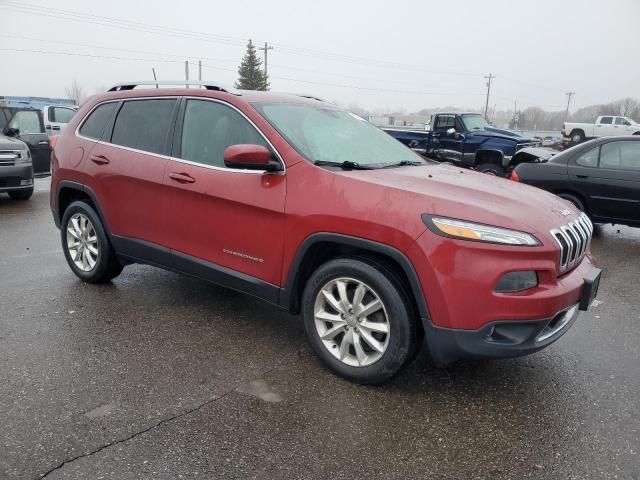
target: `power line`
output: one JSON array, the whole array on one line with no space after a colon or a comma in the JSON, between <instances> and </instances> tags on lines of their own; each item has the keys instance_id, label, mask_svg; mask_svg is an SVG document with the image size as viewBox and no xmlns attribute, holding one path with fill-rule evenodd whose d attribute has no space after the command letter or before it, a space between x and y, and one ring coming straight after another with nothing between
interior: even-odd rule
<instances>
[{"instance_id":1,"label":"power line","mask_svg":"<svg viewBox=\"0 0 640 480\"><path fill-rule=\"evenodd\" d=\"M272 78L290 81L300 83L320 85L343 88L390 93L395 93L417 95L459 96L483 96L481 93L439 92L413 91L367 87L359 85L350 85L300 79L281 76L272 76ZM79 57L98 58L116 60L135 61L158 62L184 64L185 62L181 60L156 59L133 57L128 57L101 55L82 53L29 49L0 48L0 51L4 51L53 55L77 56ZM236 69L220 67L212 64L202 63L202 66L224 71L235 72Z\"/></svg>"}]
</instances>

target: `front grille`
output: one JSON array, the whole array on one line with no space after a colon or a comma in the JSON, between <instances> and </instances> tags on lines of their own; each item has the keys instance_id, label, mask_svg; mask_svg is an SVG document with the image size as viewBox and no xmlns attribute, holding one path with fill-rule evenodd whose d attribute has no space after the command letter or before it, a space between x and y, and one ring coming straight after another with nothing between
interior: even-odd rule
<instances>
[{"instance_id":1,"label":"front grille","mask_svg":"<svg viewBox=\"0 0 640 480\"><path fill-rule=\"evenodd\" d=\"M560 247L561 252L559 264L559 271L563 272L579 264L588 251L593 232L593 226L587 215L583 213L576 220L551 231L550 232Z\"/></svg>"},{"instance_id":2,"label":"front grille","mask_svg":"<svg viewBox=\"0 0 640 480\"><path fill-rule=\"evenodd\" d=\"M9 165L10 166L14 165L17 159L21 158L20 152L7 150L0 150L0 166L5 166Z\"/></svg>"}]
</instances>

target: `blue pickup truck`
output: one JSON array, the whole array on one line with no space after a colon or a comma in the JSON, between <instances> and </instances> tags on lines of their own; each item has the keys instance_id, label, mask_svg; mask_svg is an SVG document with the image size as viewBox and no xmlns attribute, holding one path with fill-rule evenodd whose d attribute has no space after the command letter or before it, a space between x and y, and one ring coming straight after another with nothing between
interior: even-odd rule
<instances>
[{"instance_id":1,"label":"blue pickup truck","mask_svg":"<svg viewBox=\"0 0 640 480\"><path fill-rule=\"evenodd\" d=\"M540 142L535 139L524 137L512 132L491 127L479 113L438 113L432 117L430 131L396 129L391 127L382 129L387 133L416 151L429 158L440 161L445 161L472 168L479 171L499 176L505 176L510 168L512 157L521 150L528 147L540 147Z\"/></svg>"}]
</instances>

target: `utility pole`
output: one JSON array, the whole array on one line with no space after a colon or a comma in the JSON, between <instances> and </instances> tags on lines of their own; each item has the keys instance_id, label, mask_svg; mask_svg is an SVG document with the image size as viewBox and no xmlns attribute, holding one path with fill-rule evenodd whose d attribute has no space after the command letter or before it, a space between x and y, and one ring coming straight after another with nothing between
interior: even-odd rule
<instances>
[{"instance_id":1,"label":"utility pole","mask_svg":"<svg viewBox=\"0 0 640 480\"><path fill-rule=\"evenodd\" d=\"M202 64L201 60L199 60L198 65L198 80L201 81L202 81Z\"/></svg>"},{"instance_id":2,"label":"utility pole","mask_svg":"<svg viewBox=\"0 0 640 480\"><path fill-rule=\"evenodd\" d=\"M189 60L185 61L185 78L188 82L189 78L189 65L188 61ZM189 85L187 84L185 85L188 90L189 86Z\"/></svg>"},{"instance_id":3,"label":"utility pole","mask_svg":"<svg viewBox=\"0 0 640 480\"><path fill-rule=\"evenodd\" d=\"M155 81L157 82L157 80L155 69L156 68L152 67L152 71L153 75ZM156 84L156 88L159 88L157 83Z\"/></svg>"},{"instance_id":4,"label":"utility pole","mask_svg":"<svg viewBox=\"0 0 640 480\"><path fill-rule=\"evenodd\" d=\"M264 47L259 49L264 51L264 69L265 77L267 74L267 58L268 50L272 50L275 48L272 46L268 46L267 42L265 42Z\"/></svg>"},{"instance_id":5,"label":"utility pole","mask_svg":"<svg viewBox=\"0 0 640 480\"><path fill-rule=\"evenodd\" d=\"M571 99L575 94L575 92L570 91L565 94L568 98L566 110L564 120L566 121L568 117Z\"/></svg>"},{"instance_id":6,"label":"utility pole","mask_svg":"<svg viewBox=\"0 0 640 480\"><path fill-rule=\"evenodd\" d=\"M488 107L490 94L491 82L494 77L495 79L495 75L489 74L490 75L483 77L488 80L487 83L487 92L485 108L485 112L484 116L486 121L488 121L487 114L488 116Z\"/></svg>"}]
</instances>

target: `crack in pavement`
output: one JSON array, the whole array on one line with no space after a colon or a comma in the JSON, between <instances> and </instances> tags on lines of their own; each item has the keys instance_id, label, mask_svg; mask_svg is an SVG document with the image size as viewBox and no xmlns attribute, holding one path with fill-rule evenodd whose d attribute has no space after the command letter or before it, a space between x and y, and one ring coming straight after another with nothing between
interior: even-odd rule
<instances>
[{"instance_id":1,"label":"crack in pavement","mask_svg":"<svg viewBox=\"0 0 640 480\"><path fill-rule=\"evenodd\" d=\"M191 414L202 409L204 407L224 398L235 391L243 383L238 383L233 387L220 395L208 400L201 404L179 414L163 419L156 423L125 438L111 441L91 451L63 461L43 474L38 475L36 479L44 479L52 473L77 460L91 456L104 450L112 446L125 443L160 426ZM264 376L270 373L279 366L276 365L261 373L260 376Z\"/></svg>"},{"instance_id":2,"label":"crack in pavement","mask_svg":"<svg viewBox=\"0 0 640 480\"><path fill-rule=\"evenodd\" d=\"M36 477L36 479L44 479L54 472L61 469L66 465L74 462L80 459L89 457L106 449L112 446L125 443L160 426L191 414L202 409L206 406L224 398L238 389L244 383L240 382L233 387L220 395L206 401L199 405L181 413L161 420L156 423L125 438L111 441L91 451L63 461L43 474ZM270 368L260 373L258 377L263 377L287 363L286 356L281 361L277 362ZM290 356L294 356L301 352L307 339L303 339L298 344L297 348L292 352Z\"/></svg>"}]
</instances>

